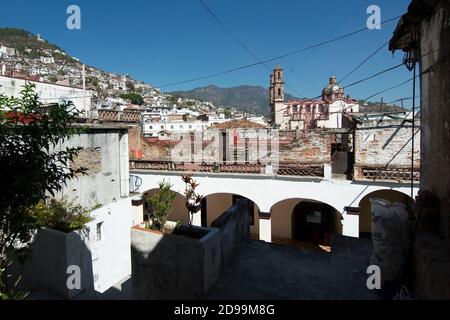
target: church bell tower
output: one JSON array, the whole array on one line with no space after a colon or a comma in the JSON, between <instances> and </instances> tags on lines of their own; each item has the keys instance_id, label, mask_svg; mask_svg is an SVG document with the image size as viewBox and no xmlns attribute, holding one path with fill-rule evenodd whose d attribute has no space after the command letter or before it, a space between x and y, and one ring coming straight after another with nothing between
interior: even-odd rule
<instances>
[{"instance_id":1,"label":"church bell tower","mask_svg":"<svg viewBox=\"0 0 450 320\"><path fill-rule=\"evenodd\" d=\"M284 72L280 65L277 65L270 76L270 88L269 86L270 95L269 99L270 105L271 119L273 124L279 126L282 124L283 115L285 107L284 98Z\"/></svg>"}]
</instances>

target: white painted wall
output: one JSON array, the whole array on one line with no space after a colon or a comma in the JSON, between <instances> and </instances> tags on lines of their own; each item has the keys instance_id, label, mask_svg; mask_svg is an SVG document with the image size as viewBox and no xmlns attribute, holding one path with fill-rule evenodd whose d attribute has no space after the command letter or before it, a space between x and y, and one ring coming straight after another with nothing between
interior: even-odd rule
<instances>
[{"instance_id":1,"label":"white painted wall","mask_svg":"<svg viewBox=\"0 0 450 320\"><path fill-rule=\"evenodd\" d=\"M87 225L89 232L89 245L92 255L92 262L94 277L94 288L96 291L103 292L118 282L131 274L131 269L130 232L132 225L131 213L132 209L130 197L104 206L98 209L93 212L94 220ZM102 223L101 228L101 239L97 240L97 224Z\"/></svg>"},{"instance_id":2,"label":"white painted wall","mask_svg":"<svg viewBox=\"0 0 450 320\"><path fill-rule=\"evenodd\" d=\"M29 81L21 79L8 77L4 76L0 76L0 93L10 96L19 97L24 85L28 82L36 85L35 89L40 98L40 101L45 104L52 103L61 103L65 100L71 100L76 108L88 112L91 110L92 103L91 101L93 93L89 90L84 91L83 89L47 83L33 81Z\"/></svg>"}]
</instances>

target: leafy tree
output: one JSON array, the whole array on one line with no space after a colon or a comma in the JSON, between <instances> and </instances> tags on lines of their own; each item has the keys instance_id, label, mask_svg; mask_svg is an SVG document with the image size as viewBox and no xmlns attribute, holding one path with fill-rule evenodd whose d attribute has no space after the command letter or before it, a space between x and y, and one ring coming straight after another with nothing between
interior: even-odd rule
<instances>
[{"instance_id":1,"label":"leafy tree","mask_svg":"<svg viewBox=\"0 0 450 320\"><path fill-rule=\"evenodd\" d=\"M136 93L129 93L125 94L121 94L120 97L123 99L129 100L132 103L138 105L142 105L144 102L144 100L142 96Z\"/></svg>"},{"instance_id":2,"label":"leafy tree","mask_svg":"<svg viewBox=\"0 0 450 320\"><path fill-rule=\"evenodd\" d=\"M172 210L172 201L175 199L176 195L171 189L172 185L164 180L159 183L159 191L148 199L148 204L153 210L153 211L150 217L151 222L151 226L157 228L158 230L163 231L164 226L167 221L169 215Z\"/></svg>"},{"instance_id":3,"label":"leafy tree","mask_svg":"<svg viewBox=\"0 0 450 320\"><path fill-rule=\"evenodd\" d=\"M69 164L82 148L63 148L59 145L73 135L81 133L82 129L74 127L71 123L82 114L71 103L57 104L45 108L39 101L33 84L27 84L21 92L21 96L17 98L0 95L0 243L0 269L5 267L7 254L12 252L15 244L19 242L25 244L29 243L33 231L38 229L39 225L35 218L29 214L29 209L50 196L61 190L66 181L86 172L86 168L71 168Z\"/></svg>"}]
</instances>

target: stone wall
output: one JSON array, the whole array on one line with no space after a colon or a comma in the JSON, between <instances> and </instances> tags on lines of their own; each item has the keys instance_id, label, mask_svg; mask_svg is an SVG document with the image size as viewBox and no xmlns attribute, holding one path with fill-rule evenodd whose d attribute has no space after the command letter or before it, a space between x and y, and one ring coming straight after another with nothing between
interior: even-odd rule
<instances>
[{"instance_id":1,"label":"stone wall","mask_svg":"<svg viewBox=\"0 0 450 320\"><path fill-rule=\"evenodd\" d=\"M296 131L279 131L279 140L276 146L274 146L274 151L279 157L279 162L285 162L301 164L316 164L331 163L331 144L334 140L334 135L329 132L319 130L310 132ZM178 152L180 148L177 141L163 140L159 140L155 138L145 138L137 132L140 132L138 128L133 128L129 134L130 156L135 159L133 150L142 149L142 156L141 160L160 161L172 161L172 152L176 146ZM217 154L211 155L206 151L203 160L213 162L220 158ZM237 144L236 149L237 159L246 159L242 154L244 144ZM205 150L210 143L203 141L203 149ZM222 151L217 144L218 152Z\"/></svg>"},{"instance_id":2,"label":"stone wall","mask_svg":"<svg viewBox=\"0 0 450 320\"><path fill-rule=\"evenodd\" d=\"M433 14L422 22L420 30L421 48L421 55L428 54L422 58L420 71L425 71L432 67L432 71L421 75L422 135L422 147L421 154L423 161L421 172L420 188L422 192L427 192L433 197L437 199L440 213L437 223L438 227L434 232L420 231L415 246L415 259L416 263L415 281L417 294L422 298L435 299L450 299L450 143L450 132L449 128L450 118L450 72L450 48L448 39L450 38L450 6L448 1L440 1L441 5L436 7Z\"/></svg>"},{"instance_id":3,"label":"stone wall","mask_svg":"<svg viewBox=\"0 0 450 320\"><path fill-rule=\"evenodd\" d=\"M331 144L334 138L333 134L329 132L321 130L313 130L311 131L280 131L279 135L280 139L279 154L279 162L291 162L309 164L316 164L331 163Z\"/></svg>"},{"instance_id":4,"label":"stone wall","mask_svg":"<svg viewBox=\"0 0 450 320\"><path fill-rule=\"evenodd\" d=\"M380 122L377 119L372 121L366 121L362 124L358 125L355 135L355 166L394 167L410 167L412 156L412 123L408 122L404 122L404 127L398 127L402 124L403 120L384 120ZM416 168L420 166L420 121L416 119L415 130L414 163Z\"/></svg>"}]
</instances>

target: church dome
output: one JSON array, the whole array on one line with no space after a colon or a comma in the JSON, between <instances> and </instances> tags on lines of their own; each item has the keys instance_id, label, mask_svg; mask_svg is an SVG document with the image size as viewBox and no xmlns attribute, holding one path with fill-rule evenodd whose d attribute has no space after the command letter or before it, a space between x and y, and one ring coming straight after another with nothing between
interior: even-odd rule
<instances>
[{"instance_id":1,"label":"church dome","mask_svg":"<svg viewBox=\"0 0 450 320\"><path fill-rule=\"evenodd\" d=\"M323 89L323 93L328 94L332 93L336 93L343 92L343 88L337 83L336 78L335 76L332 76L328 85Z\"/></svg>"},{"instance_id":2,"label":"church dome","mask_svg":"<svg viewBox=\"0 0 450 320\"><path fill-rule=\"evenodd\" d=\"M323 89L322 94L322 99L325 101L331 101L340 98L344 98L344 88L339 85L336 80L336 76L332 76L329 80L329 84Z\"/></svg>"}]
</instances>

